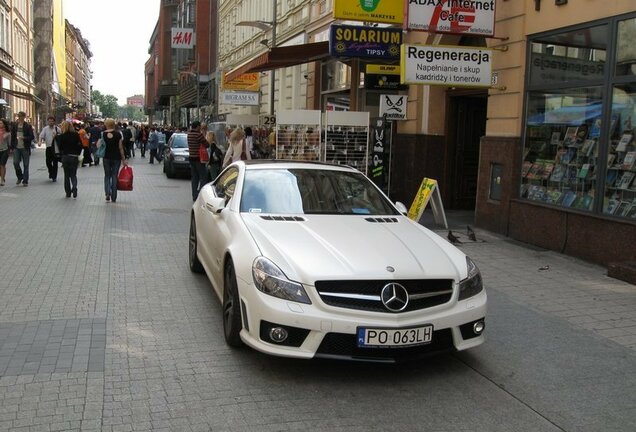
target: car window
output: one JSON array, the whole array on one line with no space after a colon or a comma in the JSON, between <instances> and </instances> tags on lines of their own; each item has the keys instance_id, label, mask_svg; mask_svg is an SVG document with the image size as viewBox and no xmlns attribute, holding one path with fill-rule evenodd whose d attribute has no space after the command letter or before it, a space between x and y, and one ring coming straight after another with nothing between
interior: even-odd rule
<instances>
[{"instance_id":1,"label":"car window","mask_svg":"<svg viewBox=\"0 0 636 432\"><path fill-rule=\"evenodd\" d=\"M353 172L312 169L259 169L246 171L240 207L241 212L273 213L282 214L350 214L373 215L389 215L398 214L391 204L363 174Z\"/></svg>"},{"instance_id":2,"label":"car window","mask_svg":"<svg viewBox=\"0 0 636 432\"><path fill-rule=\"evenodd\" d=\"M220 176L215 184L215 192L218 197L225 197L227 202L233 195L235 190L236 183L238 176L238 169L234 167L230 168Z\"/></svg>"},{"instance_id":3,"label":"car window","mask_svg":"<svg viewBox=\"0 0 636 432\"><path fill-rule=\"evenodd\" d=\"M179 135L174 135L172 139L171 148L187 148L187 135L181 134L177 134Z\"/></svg>"}]
</instances>

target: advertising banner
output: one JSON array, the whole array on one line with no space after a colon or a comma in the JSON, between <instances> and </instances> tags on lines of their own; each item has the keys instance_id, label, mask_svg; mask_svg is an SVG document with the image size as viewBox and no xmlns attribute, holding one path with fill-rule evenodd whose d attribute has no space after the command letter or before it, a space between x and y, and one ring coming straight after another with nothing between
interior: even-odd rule
<instances>
[{"instance_id":1,"label":"advertising banner","mask_svg":"<svg viewBox=\"0 0 636 432\"><path fill-rule=\"evenodd\" d=\"M393 24L402 24L404 15L404 2L401 0L334 0L333 12L334 11L333 17L339 19L357 21L386 23Z\"/></svg>"},{"instance_id":2,"label":"advertising banner","mask_svg":"<svg viewBox=\"0 0 636 432\"><path fill-rule=\"evenodd\" d=\"M239 105L256 106L260 104L259 92L221 92L220 94L221 98L220 103L222 104L235 105Z\"/></svg>"},{"instance_id":3,"label":"advertising banner","mask_svg":"<svg viewBox=\"0 0 636 432\"><path fill-rule=\"evenodd\" d=\"M495 0L409 0L407 6L405 28L409 30L418 30L431 32L461 34L468 34L484 36L493 36L495 19Z\"/></svg>"},{"instance_id":4,"label":"advertising banner","mask_svg":"<svg viewBox=\"0 0 636 432\"><path fill-rule=\"evenodd\" d=\"M384 117L388 120L407 120L407 107L408 99L407 95L381 95L380 100L379 115Z\"/></svg>"},{"instance_id":5,"label":"advertising banner","mask_svg":"<svg viewBox=\"0 0 636 432\"><path fill-rule=\"evenodd\" d=\"M259 74L257 73L248 73L242 74L236 78L230 81L225 80L227 74L223 73L223 79L221 85L221 90L232 90L255 91L260 91Z\"/></svg>"},{"instance_id":6,"label":"advertising banner","mask_svg":"<svg viewBox=\"0 0 636 432\"><path fill-rule=\"evenodd\" d=\"M386 130L386 122L384 118L378 118L374 120L372 136L372 147L370 177L375 184L382 189L384 189L386 185L386 172L384 156L385 158L385 147L387 143Z\"/></svg>"},{"instance_id":7,"label":"advertising banner","mask_svg":"<svg viewBox=\"0 0 636 432\"><path fill-rule=\"evenodd\" d=\"M338 25L335 24L330 26L330 55L334 57L372 58L388 60L399 60L400 54L400 46L402 42L402 29L358 26Z\"/></svg>"},{"instance_id":8,"label":"advertising banner","mask_svg":"<svg viewBox=\"0 0 636 432\"><path fill-rule=\"evenodd\" d=\"M194 30L190 28L175 28L177 27L171 29L171 48L179 48L192 49L195 44L195 37Z\"/></svg>"},{"instance_id":9,"label":"advertising banner","mask_svg":"<svg viewBox=\"0 0 636 432\"><path fill-rule=\"evenodd\" d=\"M364 88L374 90L403 90L409 87L400 83L400 66L396 65L367 64L364 79Z\"/></svg>"},{"instance_id":10,"label":"advertising banner","mask_svg":"<svg viewBox=\"0 0 636 432\"><path fill-rule=\"evenodd\" d=\"M422 84L461 87L491 87L492 62L492 50L484 48L476 48L460 46L443 46L411 45L403 44L402 48L401 61L401 82L408 84Z\"/></svg>"}]
</instances>

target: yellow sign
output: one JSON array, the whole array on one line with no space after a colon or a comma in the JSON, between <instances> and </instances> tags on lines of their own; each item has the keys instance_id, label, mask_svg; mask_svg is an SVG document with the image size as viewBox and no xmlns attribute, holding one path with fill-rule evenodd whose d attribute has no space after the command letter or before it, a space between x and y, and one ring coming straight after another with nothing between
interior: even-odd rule
<instances>
[{"instance_id":1,"label":"yellow sign","mask_svg":"<svg viewBox=\"0 0 636 432\"><path fill-rule=\"evenodd\" d=\"M394 75L400 75L400 66L396 65L388 65L366 64L366 73L369 74Z\"/></svg>"},{"instance_id":2,"label":"yellow sign","mask_svg":"<svg viewBox=\"0 0 636 432\"><path fill-rule=\"evenodd\" d=\"M424 178L417 193L411 206L408 212L408 217L413 220L418 221L422 215L430 199L431 195L433 191L437 186L437 181L432 179Z\"/></svg>"},{"instance_id":3,"label":"yellow sign","mask_svg":"<svg viewBox=\"0 0 636 432\"><path fill-rule=\"evenodd\" d=\"M245 73L230 81L226 81L226 74L223 75L222 90L232 90L255 91L260 91L259 74L257 73Z\"/></svg>"},{"instance_id":4,"label":"yellow sign","mask_svg":"<svg viewBox=\"0 0 636 432\"><path fill-rule=\"evenodd\" d=\"M404 16L404 2L400 0L334 0L334 18L339 19L358 21L386 23L395 24L402 24Z\"/></svg>"}]
</instances>

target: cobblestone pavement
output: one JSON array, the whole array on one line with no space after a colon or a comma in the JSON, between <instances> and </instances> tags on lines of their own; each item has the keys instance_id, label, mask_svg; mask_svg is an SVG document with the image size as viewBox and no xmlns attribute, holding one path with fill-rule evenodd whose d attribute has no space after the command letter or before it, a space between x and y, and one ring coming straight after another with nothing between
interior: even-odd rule
<instances>
[{"instance_id":1,"label":"cobblestone pavement","mask_svg":"<svg viewBox=\"0 0 636 432\"><path fill-rule=\"evenodd\" d=\"M36 149L32 158L30 187L15 186L13 168L9 163L7 183L0 192L0 431L106 430L251 431L312 430L368 431L373 430L487 431L636 430L636 287L607 277L605 269L551 252L537 250L477 229L478 242L465 241L460 247L478 262L488 287L491 305L488 343L466 354L439 356L421 364L395 367L341 362L301 361L268 357L247 349L231 350L223 342L219 304L204 276L189 273L187 262L188 211L191 205L189 180L167 180L158 165L147 165L147 159L134 158L135 191L120 193L116 204L104 202L102 166L79 168L79 198L64 198L61 169L57 184L47 181L43 149ZM540 322L540 332L571 341L563 355L553 341L540 352L529 332L525 341L508 334L525 322ZM590 354L595 361L580 365L579 354ZM578 368L567 373L569 358ZM528 363L528 350L534 350L533 361Z\"/></svg>"}]
</instances>

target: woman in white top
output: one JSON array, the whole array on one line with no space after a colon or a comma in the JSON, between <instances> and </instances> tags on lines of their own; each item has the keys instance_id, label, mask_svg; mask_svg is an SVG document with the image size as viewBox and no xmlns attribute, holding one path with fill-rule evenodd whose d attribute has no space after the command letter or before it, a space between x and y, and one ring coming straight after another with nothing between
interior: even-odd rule
<instances>
[{"instance_id":1,"label":"woman in white top","mask_svg":"<svg viewBox=\"0 0 636 432\"><path fill-rule=\"evenodd\" d=\"M223 163L223 167L224 167L238 160L241 160L241 154L244 153L245 160L251 160L251 156L249 150L248 150L244 140L245 134L242 128L237 128L230 133L228 148Z\"/></svg>"}]
</instances>

